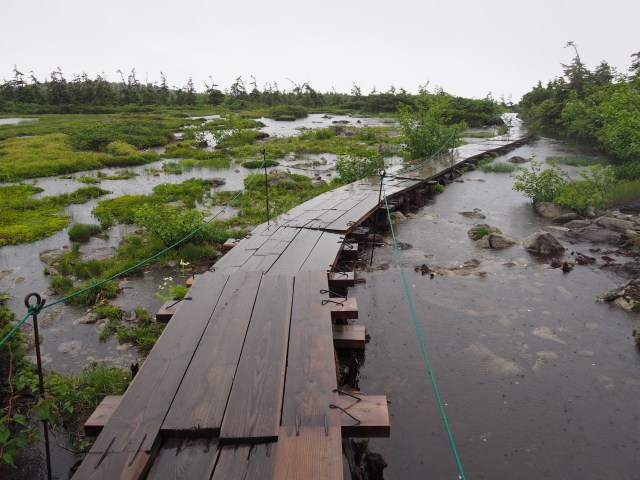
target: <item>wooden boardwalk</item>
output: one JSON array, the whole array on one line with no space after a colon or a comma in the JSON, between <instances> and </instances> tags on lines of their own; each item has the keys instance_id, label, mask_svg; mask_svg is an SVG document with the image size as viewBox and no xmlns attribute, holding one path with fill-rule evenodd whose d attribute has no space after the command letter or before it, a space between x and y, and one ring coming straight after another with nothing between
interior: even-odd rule
<instances>
[{"instance_id":1,"label":"wooden boardwalk","mask_svg":"<svg viewBox=\"0 0 640 480\"><path fill-rule=\"evenodd\" d=\"M343 479L342 436L388 435L384 397L372 397L374 407L360 408L363 415L374 410L375 426L359 426L338 407L345 402L337 388L333 335L341 334L345 346L360 344L351 336L360 329L333 326L332 318L349 318L351 306L329 302L330 271L345 247L344 238L378 208L379 177L373 177L321 195L289 211L268 224L260 225L214 265L215 269L197 277L186 298L181 303L73 478L78 479ZM434 161L405 174L395 169L385 181L385 191L390 198L400 196L447 172L452 167L523 140L518 122L509 136L458 148L451 157Z\"/></svg>"}]
</instances>

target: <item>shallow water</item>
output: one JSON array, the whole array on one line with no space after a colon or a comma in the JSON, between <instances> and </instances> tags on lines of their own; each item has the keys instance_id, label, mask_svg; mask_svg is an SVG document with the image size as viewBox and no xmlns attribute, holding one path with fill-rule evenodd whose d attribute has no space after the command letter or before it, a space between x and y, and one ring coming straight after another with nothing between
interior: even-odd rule
<instances>
[{"instance_id":1,"label":"shallow water","mask_svg":"<svg viewBox=\"0 0 640 480\"><path fill-rule=\"evenodd\" d=\"M396 224L398 240L414 246L401 252L418 322L467 478L637 479L640 468L640 414L637 407L640 390L640 354L630 335L638 319L597 301L596 297L616 285L604 272L578 266L569 274L545 267L518 245L502 251L478 250L465 233L475 223L488 223L521 240L547 223L536 216L527 200L510 188L513 181L505 174L485 174L476 170L461 177L466 182L453 184L413 218ZM383 455L389 464L385 479L458 478L458 473L432 388L393 248L376 248L373 266L388 264L390 269L361 274L368 282L351 290L358 300L360 319L371 335L359 386L364 392L388 395L392 438L370 440L370 449ZM543 139L515 150L497 161L516 155L537 157L566 152L561 144ZM430 278L412 270L423 263L433 267L459 268L457 273ZM478 207L487 218L474 220L458 214ZM470 258L481 261L476 269L459 269ZM486 276L472 275L482 270Z\"/></svg>"}]
</instances>

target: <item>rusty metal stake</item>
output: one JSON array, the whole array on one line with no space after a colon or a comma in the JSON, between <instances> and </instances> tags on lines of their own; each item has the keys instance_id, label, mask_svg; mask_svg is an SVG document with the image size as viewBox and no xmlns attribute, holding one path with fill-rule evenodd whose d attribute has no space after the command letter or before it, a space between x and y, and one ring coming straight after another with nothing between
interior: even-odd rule
<instances>
[{"instance_id":1,"label":"rusty metal stake","mask_svg":"<svg viewBox=\"0 0 640 480\"><path fill-rule=\"evenodd\" d=\"M37 365L39 384L39 393L42 400L45 400L45 395L42 366L39 335L37 318L37 314L41 311L46 301L37 293L31 293L26 296L24 302L26 307L33 318L35 344ZM52 480L52 472L50 448L48 430L48 420L42 419L43 425L45 443L45 447L47 467L47 476L48 480ZM31 305L29 301L31 297L35 297L35 303Z\"/></svg>"},{"instance_id":2,"label":"rusty metal stake","mask_svg":"<svg viewBox=\"0 0 640 480\"><path fill-rule=\"evenodd\" d=\"M380 183L379 196L377 206L375 213L374 220L373 232L371 244L371 250L370 267L372 266L375 244L375 238L377 227L377 221L379 212L380 204L382 197L382 193L384 178L386 175L386 170L382 170L380 173Z\"/></svg>"},{"instance_id":3,"label":"rusty metal stake","mask_svg":"<svg viewBox=\"0 0 640 480\"><path fill-rule=\"evenodd\" d=\"M269 227L270 223L269 200L269 188L267 171L266 158L266 149L262 149L261 152L263 155L263 160L265 180L266 203L267 222Z\"/></svg>"}]
</instances>

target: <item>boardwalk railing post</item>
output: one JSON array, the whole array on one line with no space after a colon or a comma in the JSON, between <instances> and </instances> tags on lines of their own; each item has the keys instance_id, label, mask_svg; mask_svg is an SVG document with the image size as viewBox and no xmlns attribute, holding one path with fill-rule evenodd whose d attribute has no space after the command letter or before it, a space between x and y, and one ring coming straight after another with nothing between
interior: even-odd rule
<instances>
[{"instance_id":1,"label":"boardwalk railing post","mask_svg":"<svg viewBox=\"0 0 640 480\"><path fill-rule=\"evenodd\" d=\"M268 227L270 223L269 200L269 189L267 169L266 160L266 149L262 149L261 152L263 155L263 161L265 180L266 203L267 221Z\"/></svg>"},{"instance_id":2,"label":"boardwalk railing post","mask_svg":"<svg viewBox=\"0 0 640 480\"><path fill-rule=\"evenodd\" d=\"M38 293L31 293L26 296L24 302L26 307L33 318L34 335L39 385L39 393L42 400L44 400L45 396L42 365L40 347L40 343L37 318L37 314L40 312L46 301L46 299L41 298ZM47 476L48 480L52 480L52 472L50 448L48 432L48 420L42 419L43 425L45 444L45 448L47 467ZM34 304L30 304L29 301L32 296L36 300Z\"/></svg>"}]
</instances>

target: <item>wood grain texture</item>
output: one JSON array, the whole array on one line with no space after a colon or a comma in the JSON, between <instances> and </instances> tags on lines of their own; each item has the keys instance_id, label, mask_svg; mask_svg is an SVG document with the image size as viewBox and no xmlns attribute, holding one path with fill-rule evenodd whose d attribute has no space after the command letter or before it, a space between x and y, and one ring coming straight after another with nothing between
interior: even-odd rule
<instances>
[{"instance_id":1,"label":"wood grain texture","mask_svg":"<svg viewBox=\"0 0 640 480\"><path fill-rule=\"evenodd\" d=\"M218 455L218 448L217 439L167 439L163 444L148 475L146 480L205 480L210 478L215 466Z\"/></svg>"},{"instance_id":2,"label":"wood grain texture","mask_svg":"<svg viewBox=\"0 0 640 480\"><path fill-rule=\"evenodd\" d=\"M262 282L256 301L223 421L220 436L220 444L239 443L260 443L277 439L283 393L293 290L293 276L270 276Z\"/></svg>"},{"instance_id":3,"label":"wood grain texture","mask_svg":"<svg viewBox=\"0 0 640 480\"><path fill-rule=\"evenodd\" d=\"M335 365L330 310L321 305L322 300L329 298L327 293L321 295L320 290L327 289L328 283L326 271L321 270L312 272L299 272L296 276L295 291L292 308L289 351L284 400L282 412L282 425L287 427L304 426L325 427L325 421L328 426L339 425L335 412L329 405L336 402L337 398L333 390L337 388L335 372Z\"/></svg>"},{"instance_id":4,"label":"wood grain texture","mask_svg":"<svg viewBox=\"0 0 640 480\"><path fill-rule=\"evenodd\" d=\"M275 464L277 454L278 444L274 443L261 443L263 444L248 445L226 446L222 447L219 454L219 459L213 475L212 480L257 480L283 478L274 476ZM302 479L305 477L290 477Z\"/></svg>"},{"instance_id":5,"label":"wood grain texture","mask_svg":"<svg viewBox=\"0 0 640 480\"><path fill-rule=\"evenodd\" d=\"M335 348L356 349L364 349L366 342L366 331L364 325L333 325L333 340Z\"/></svg>"},{"instance_id":6,"label":"wood grain texture","mask_svg":"<svg viewBox=\"0 0 640 480\"><path fill-rule=\"evenodd\" d=\"M390 436L390 428L387 397L383 395L363 395L356 392L352 393L362 399L357 403L353 398L339 394L339 406L350 413L349 414L358 419L360 423L358 423L347 414L339 410L341 424L342 436L351 438L354 437L364 438L375 437L381 437L386 438Z\"/></svg>"},{"instance_id":7,"label":"wood grain texture","mask_svg":"<svg viewBox=\"0 0 640 480\"><path fill-rule=\"evenodd\" d=\"M340 427L332 425L326 432L324 427L301 427L297 433L295 427L282 427L280 432L277 451L275 474L269 478L278 479L302 479L325 480L343 480L342 449Z\"/></svg>"},{"instance_id":8,"label":"wood grain texture","mask_svg":"<svg viewBox=\"0 0 640 480\"><path fill-rule=\"evenodd\" d=\"M206 273L201 276L190 291L191 301L184 303L172 321L167 326L124 395L113 415L92 447L91 452L104 452L111 443L110 452L134 452L140 447L144 451L149 451L156 442L160 427L178 390L179 386L221 294L229 277Z\"/></svg>"},{"instance_id":9,"label":"wood grain texture","mask_svg":"<svg viewBox=\"0 0 640 480\"><path fill-rule=\"evenodd\" d=\"M84 424L84 431L86 436L95 437L99 435L105 425L111 417L122 399L122 395L107 395L103 399Z\"/></svg>"},{"instance_id":10,"label":"wood grain texture","mask_svg":"<svg viewBox=\"0 0 640 480\"><path fill-rule=\"evenodd\" d=\"M74 480L136 480L144 478L151 467L152 460L152 456L149 452L141 451L136 454L135 452L127 452L109 453L103 458L101 453L88 453L80 466L72 478Z\"/></svg>"},{"instance_id":11,"label":"wood grain texture","mask_svg":"<svg viewBox=\"0 0 640 480\"><path fill-rule=\"evenodd\" d=\"M321 231L307 229L298 231L298 233L275 263L271 266L267 272L270 275L277 275L291 273L298 271L312 252L322 235Z\"/></svg>"},{"instance_id":12,"label":"wood grain texture","mask_svg":"<svg viewBox=\"0 0 640 480\"><path fill-rule=\"evenodd\" d=\"M342 241L343 237L340 234L328 232L322 232L322 234L310 254L309 254L300 268L301 271L326 270L337 262L338 256L342 247Z\"/></svg>"},{"instance_id":13,"label":"wood grain texture","mask_svg":"<svg viewBox=\"0 0 640 480\"><path fill-rule=\"evenodd\" d=\"M220 300L211 314L211 318L185 375L179 390L163 423L162 430L165 434L180 436L215 436L219 434L225 409L234 378L261 281L261 275L257 272L239 272L231 275L221 295Z\"/></svg>"}]
</instances>

